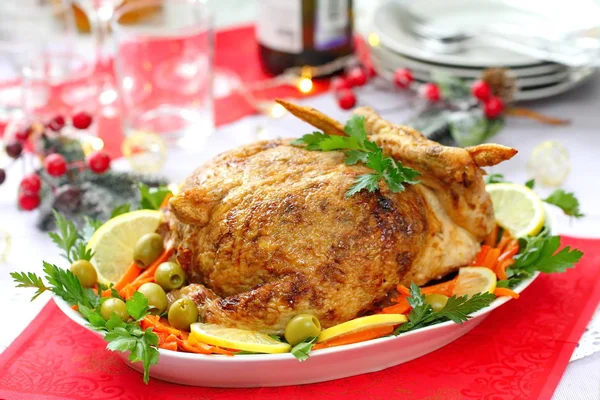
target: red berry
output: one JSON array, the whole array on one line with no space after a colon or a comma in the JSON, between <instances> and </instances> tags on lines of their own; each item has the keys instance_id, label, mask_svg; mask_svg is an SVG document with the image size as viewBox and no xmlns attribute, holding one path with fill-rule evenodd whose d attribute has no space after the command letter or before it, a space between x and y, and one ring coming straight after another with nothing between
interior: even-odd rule
<instances>
[{"instance_id":1,"label":"red berry","mask_svg":"<svg viewBox=\"0 0 600 400\"><path fill-rule=\"evenodd\" d=\"M370 64L366 66L367 76L371 78L377 76L377 72L372 64Z\"/></svg>"},{"instance_id":2,"label":"red berry","mask_svg":"<svg viewBox=\"0 0 600 400\"><path fill-rule=\"evenodd\" d=\"M412 74L410 70L406 68L398 68L394 73L393 80L395 85L400 88L405 89L409 88L410 84L412 83L414 79Z\"/></svg>"},{"instance_id":3,"label":"red berry","mask_svg":"<svg viewBox=\"0 0 600 400\"><path fill-rule=\"evenodd\" d=\"M350 87L349 81L342 77L338 77L331 78L331 83L330 85L333 90L337 92L342 90L345 89L350 89L351 85Z\"/></svg>"},{"instance_id":4,"label":"red berry","mask_svg":"<svg viewBox=\"0 0 600 400\"><path fill-rule=\"evenodd\" d=\"M471 92L474 97L481 101L485 101L489 99L491 95L491 89L489 85L485 81L481 80L477 80L472 84L471 88Z\"/></svg>"},{"instance_id":5,"label":"red berry","mask_svg":"<svg viewBox=\"0 0 600 400\"><path fill-rule=\"evenodd\" d=\"M72 117L72 123L75 128L82 130L87 129L92 123L92 117L91 115L87 113L82 111L83 112L79 112Z\"/></svg>"},{"instance_id":6,"label":"red berry","mask_svg":"<svg viewBox=\"0 0 600 400\"><path fill-rule=\"evenodd\" d=\"M484 114L488 119L492 119L496 118L502 114L504 109L504 105L501 99L492 95L484 104Z\"/></svg>"},{"instance_id":7,"label":"red berry","mask_svg":"<svg viewBox=\"0 0 600 400\"><path fill-rule=\"evenodd\" d=\"M362 86L366 84L367 80L367 75L363 68L359 67L354 67L356 68L353 68L348 72L346 77L349 83L352 87L357 86Z\"/></svg>"},{"instance_id":8,"label":"red berry","mask_svg":"<svg viewBox=\"0 0 600 400\"><path fill-rule=\"evenodd\" d=\"M41 200L39 194L26 192L20 192L18 199L18 203L21 209L29 211L36 209L40 204Z\"/></svg>"},{"instance_id":9,"label":"red berry","mask_svg":"<svg viewBox=\"0 0 600 400\"><path fill-rule=\"evenodd\" d=\"M16 132L15 134L15 138L19 141L22 142L27 141L32 132L32 128L31 127L27 127L27 128Z\"/></svg>"},{"instance_id":10,"label":"red berry","mask_svg":"<svg viewBox=\"0 0 600 400\"><path fill-rule=\"evenodd\" d=\"M56 132L61 130L65 125L65 120L63 116L57 115L59 116L54 117L47 125L49 129Z\"/></svg>"},{"instance_id":11,"label":"red berry","mask_svg":"<svg viewBox=\"0 0 600 400\"><path fill-rule=\"evenodd\" d=\"M110 156L106 152L102 151L98 151L93 153L92 153L88 159L88 164L91 171L97 174L101 174L105 172L109 169L111 161Z\"/></svg>"},{"instance_id":12,"label":"red berry","mask_svg":"<svg viewBox=\"0 0 600 400\"><path fill-rule=\"evenodd\" d=\"M342 109L347 110L353 108L356 104L357 100L355 95L353 91L349 89L344 89L338 93L338 97L337 98L338 104Z\"/></svg>"},{"instance_id":13,"label":"red berry","mask_svg":"<svg viewBox=\"0 0 600 400\"><path fill-rule=\"evenodd\" d=\"M423 85L419 90L422 96L428 100L432 102L440 101L441 97L441 92L438 86L434 83L429 82Z\"/></svg>"},{"instance_id":14,"label":"red berry","mask_svg":"<svg viewBox=\"0 0 600 400\"><path fill-rule=\"evenodd\" d=\"M40 177L36 174L32 174L25 176L22 180L20 184L20 189L25 192L36 193L40 191L41 187L41 181Z\"/></svg>"},{"instance_id":15,"label":"red berry","mask_svg":"<svg viewBox=\"0 0 600 400\"><path fill-rule=\"evenodd\" d=\"M14 159L18 158L22 154L23 148L23 144L17 141L13 141L15 142L8 143L5 148L6 152L8 156Z\"/></svg>"},{"instance_id":16,"label":"red berry","mask_svg":"<svg viewBox=\"0 0 600 400\"><path fill-rule=\"evenodd\" d=\"M63 175L67 172L67 163L65 158L59 154L55 153L47 156L44 161L44 167L48 174L54 177L59 177Z\"/></svg>"},{"instance_id":17,"label":"red berry","mask_svg":"<svg viewBox=\"0 0 600 400\"><path fill-rule=\"evenodd\" d=\"M4 169L0 168L0 185L4 183L6 179L6 173Z\"/></svg>"}]
</instances>

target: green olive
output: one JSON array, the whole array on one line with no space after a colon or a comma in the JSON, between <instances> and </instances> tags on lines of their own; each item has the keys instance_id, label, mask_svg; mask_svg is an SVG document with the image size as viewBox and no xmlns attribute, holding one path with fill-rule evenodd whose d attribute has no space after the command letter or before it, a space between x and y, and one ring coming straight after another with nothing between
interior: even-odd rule
<instances>
[{"instance_id":1,"label":"green olive","mask_svg":"<svg viewBox=\"0 0 600 400\"><path fill-rule=\"evenodd\" d=\"M127 311L125 302L120 299L116 298L109 298L103 302L100 311L101 316L106 320L109 320L112 314L114 313L124 321L125 321L130 317Z\"/></svg>"},{"instance_id":2,"label":"green olive","mask_svg":"<svg viewBox=\"0 0 600 400\"><path fill-rule=\"evenodd\" d=\"M165 291L168 291L180 288L184 284L185 280L185 273L183 269L175 262L165 262L160 264L154 274L155 282L159 284Z\"/></svg>"},{"instance_id":3,"label":"green olive","mask_svg":"<svg viewBox=\"0 0 600 400\"><path fill-rule=\"evenodd\" d=\"M315 316L308 314L299 314L287 323L284 335L288 343L293 346L301 342L310 337L317 337L321 332L321 326L319 321Z\"/></svg>"},{"instance_id":4,"label":"green olive","mask_svg":"<svg viewBox=\"0 0 600 400\"><path fill-rule=\"evenodd\" d=\"M89 261L85 260L78 260L73 263L70 268L71 272L77 277L82 286L86 288L90 288L97 284L97 272L93 265Z\"/></svg>"},{"instance_id":5,"label":"green olive","mask_svg":"<svg viewBox=\"0 0 600 400\"><path fill-rule=\"evenodd\" d=\"M146 268L155 261L164 250L164 245L162 237L156 233L150 233L141 237L136 244L133 253L133 260L142 268Z\"/></svg>"},{"instance_id":6,"label":"green olive","mask_svg":"<svg viewBox=\"0 0 600 400\"><path fill-rule=\"evenodd\" d=\"M429 304L432 307L433 311L438 312L442 310L446 305L447 302L449 298L447 296L440 294L432 293L434 294L427 294L425 297L425 303Z\"/></svg>"},{"instance_id":7,"label":"green olive","mask_svg":"<svg viewBox=\"0 0 600 400\"><path fill-rule=\"evenodd\" d=\"M144 295L148 300L148 305L151 313L158 315L163 313L167 309L168 303L167 297L165 292L158 284L149 282L141 285L138 291Z\"/></svg>"},{"instance_id":8,"label":"green olive","mask_svg":"<svg viewBox=\"0 0 600 400\"><path fill-rule=\"evenodd\" d=\"M169 323L173 328L186 331L189 331L191 324L198 321L198 311L195 303L190 298L181 298L172 304L168 312L168 319Z\"/></svg>"}]
</instances>

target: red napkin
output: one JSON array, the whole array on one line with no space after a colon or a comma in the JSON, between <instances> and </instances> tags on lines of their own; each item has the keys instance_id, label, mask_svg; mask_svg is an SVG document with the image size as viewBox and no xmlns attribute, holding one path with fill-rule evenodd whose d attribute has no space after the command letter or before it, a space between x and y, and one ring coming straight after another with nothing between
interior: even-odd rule
<instances>
[{"instance_id":1,"label":"red napkin","mask_svg":"<svg viewBox=\"0 0 600 400\"><path fill-rule=\"evenodd\" d=\"M106 350L103 340L72 322L51 301L25 331L0 357L0 399L133 399L217 399L221 400L244 399L375 399L511 399L550 399L584 330L600 300L600 240L564 238L562 243L580 248L586 254L577 267L562 274L542 275L516 300L511 301L498 309L468 334L441 349L413 361L378 372L323 383L275 388L223 389L181 386L151 379L149 385L144 385L140 374L128 368L116 355Z\"/></svg>"}]
</instances>

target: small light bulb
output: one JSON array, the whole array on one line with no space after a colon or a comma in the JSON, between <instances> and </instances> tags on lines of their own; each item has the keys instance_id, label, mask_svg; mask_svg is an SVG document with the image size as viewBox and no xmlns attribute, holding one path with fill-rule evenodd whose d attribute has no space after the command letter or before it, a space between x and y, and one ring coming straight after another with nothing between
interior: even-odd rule
<instances>
[{"instance_id":1,"label":"small light bulb","mask_svg":"<svg viewBox=\"0 0 600 400\"><path fill-rule=\"evenodd\" d=\"M274 103L274 105L270 108L269 113L270 117L273 118L279 118L283 117L286 113L286 109L280 104L278 103Z\"/></svg>"},{"instance_id":2,"label":"small light bulb","mask_svg":"<svg viewBox=\"0 0 600 400\"><path fill-rule=\"evenodd\" d=\"M94 137L90 139L90 143L91 147L95 152L104 148L104 142L101 138L95 137Z\"/></svg>"},{"instance_id":3,"label":"small light bulb","mask_svg":"<svg viewBox=\"0 0 600 400\"><path fill-rule=\"evenodd\" d=\"M298 82L298 89L303 93L308 93L312 90L313 86L313 82L310 78L302 77Z\"/></svg>"},{"instance_id":4,"label":"small light bulb","mask_svg":"<svg viewBox=\"0 0 600 400\"><path fill-rule=\"evenodd\" d=\"M380 44L380 39L378 34L374 32L369 34L367 39L370 46L374 47L378 47Z\"/></svg>"}]
</instances>

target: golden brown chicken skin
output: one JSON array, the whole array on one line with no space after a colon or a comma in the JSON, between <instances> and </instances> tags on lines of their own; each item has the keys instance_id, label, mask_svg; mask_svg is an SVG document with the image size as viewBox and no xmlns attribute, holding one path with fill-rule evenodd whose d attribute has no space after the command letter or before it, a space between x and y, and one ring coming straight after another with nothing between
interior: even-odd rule
<instances>
[{"instance_id":1,"label":"golden brown chicken skin","mask_svg":"<svg viewBox=\"0 0 600 400\"><path fill-rule=\"evenodd\" d=\"M470 164L451 167L470 169L467 186L463 179L448 178L441 184L439 175L424 168L424 183L407 187L403 193L393 193L384 185L375 193L363 191L349 198L344 195L357 176L371 171L362 165L346 166L342 152L314 152L290 145L290 141L268 141L242 147L218 156L195 171L185 182L180 193L169 201L173 217L169 221L178 261L187 272L190 281L196 284L178 294L194 299L206 322L270 333L281 333L290 319L301 313L315 314L324 328L355 318L383 299L398 283L422 285L468 263L479 249L479 240L493 227L491 204L483 185L482 172L466 150L460 149ZM414 160L414 154L422 156L423 151L415 151L403 159L402 143L375 127L377 117L369 114L366 118L368 130L385 152L418 169L432 160ZM455 190L469 199L455 202L450 194L439 193ZM467 222L456 221L464 213ZM470 202L479 202L472 210Z\"/></svg>"}]
</instances>

